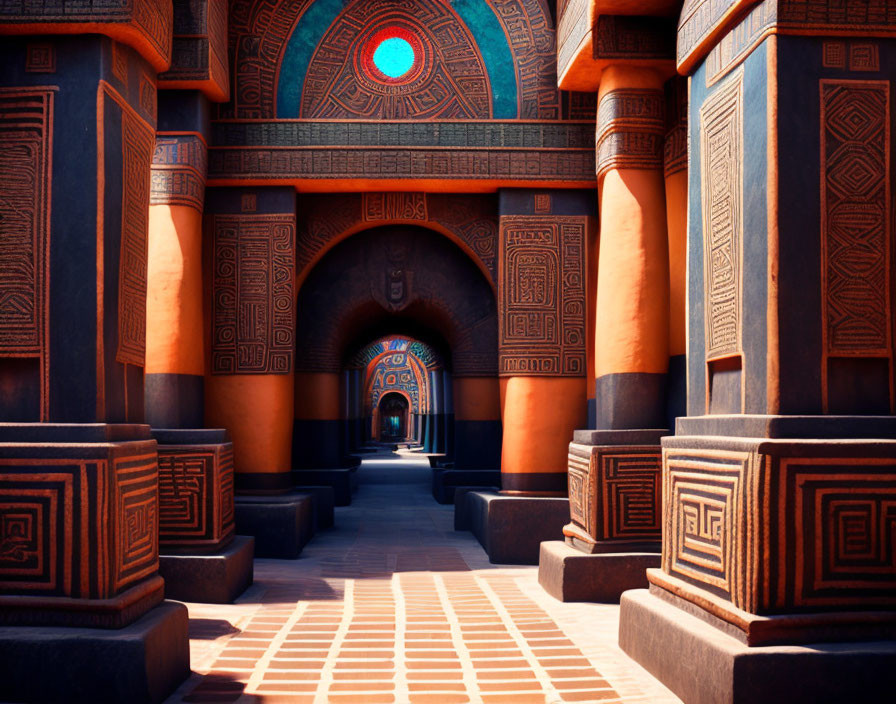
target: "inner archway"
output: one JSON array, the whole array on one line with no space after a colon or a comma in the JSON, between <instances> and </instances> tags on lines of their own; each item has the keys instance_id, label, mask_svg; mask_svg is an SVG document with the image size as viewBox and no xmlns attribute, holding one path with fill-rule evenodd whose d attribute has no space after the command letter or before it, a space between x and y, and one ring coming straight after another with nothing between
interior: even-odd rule
<instances>
[{"instance_id":1,"label":"inner archway","mask_svg":"<svg viewBox=\"0 0 896 704\"><path fill-rule=\"evenodd\" d=\"M402 442L408 439L410 408L408 401L405 396L397 392L390 392L382 396L376 409L374 419L377 437L380 442Z\"/></svg>"},{"instance_id":2,"label":"inner archway","mask_svg":"<svg viewBox=\"0 0 896 704\"><path fill-rule=\"evenodd\" d=\"M492 286L469 256L442 234L417 226L396 225L373 228L348 237L329 250L307 275L297 297L297 368L293 464L297 467L345 467L352 444L353 426L367 415L358 406L358 368L351 360L367 344L390 333L428 344L442 358L441 368L426 369L429 407L416 409L412 425L422 419L437 423L431 438L441 438L439 448L426 448L446 455L448 436L456 440L453 460L459 466L499 466L501 433L497 371L497 306ZM410 436L422 440L419 427L408 428ZM449 399L460 413L449 413ZM476 413L466 413L472 399Z\"/></svg>"}]
</instances>

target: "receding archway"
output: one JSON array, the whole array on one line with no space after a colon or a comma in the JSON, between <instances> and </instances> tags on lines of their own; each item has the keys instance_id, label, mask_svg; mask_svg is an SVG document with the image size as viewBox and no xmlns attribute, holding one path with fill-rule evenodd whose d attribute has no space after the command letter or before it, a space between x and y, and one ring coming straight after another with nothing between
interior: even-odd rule
<instances>
[{"instance_id":1,"label":"receding archway","mask_svg":"<svg viewBox=\"0 0 896 704\"><path fill-rule=\"evenodd\" d=\"M406 397L401 393L393 391L382 396L377 407L374 412L374 424L376 435L376 439L382 442L401 442L408 439L410 420L410 406Z\"/></svg>"},{"instance_id":2,"label":"receding archway","mask_svg":"<svg viewBox=\"0 0 896 704\"><path fill-rule=\"evenodd\" d=\"M314 267L304 281L297 298L297 339L296 418L294 433L294 465L298 467L339 466L344 460L347 387L344 374L348 357L362 345L387 331L414 330L414 338L438 341L455 382L483 388L492 408L498 409L497 350L498 327L496 298L490 283L466 253L442 235L422 227L394 225L375 228L356 234L334 246ZM500 449L500 412L492 412L493 417L472 419L461 432L478 434L469 445L489 457L472 463L497 465Z\"/></svg>"}]
</instances>

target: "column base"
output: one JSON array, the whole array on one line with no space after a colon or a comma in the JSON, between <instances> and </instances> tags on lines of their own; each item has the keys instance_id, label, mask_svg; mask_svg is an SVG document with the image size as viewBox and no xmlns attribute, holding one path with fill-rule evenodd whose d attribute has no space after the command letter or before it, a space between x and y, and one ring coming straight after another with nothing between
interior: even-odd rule
<instances>
[{"instance_id":1,"label":"column base","mask_svg":"<svg viewBox=\"0 0 896 704\"><path fill-rule=\"evenodd\" d=\"M6 701L125 702L163 702L190 674L190 661L187 608L182 604L166 601L129 626L115 631L88 628L0 627L0 700Z\"/></svg>"},{"instance_id":2,"label":"column base","mask_svg":"<svg viewBox=\"0 0 896 704\"><path fill-rule=\"evenodd\" d=\"M163 601L164 597L164 580L156 573L112 598L96 599L24 595L0 595L0 626L27 627L67 627L101 629L120 629L134 622Z\"/></svg>"},{"instance_id":3,"label":"column base","mask_svg":"<svg viewBox=\"0 0 896 704\"><path fill-rule=\"evenodd\" d=\"M553 540L540 543L540 548L538 577L539 583L548 594L563 602L589 602L618 603L622 592L632 589L647 587L646 569L660 566L660 552L649 553L627 552L592 554L584 554L574 547L562 541Z\"/></svg>"},{"instance_id":4,"label":"column base","mask_svg":"<svg viewBox=\"0 0 896 704\"><path fill-rule=\"evenodd\" d=\"M333 487L335 506L343 507L351 505L351 497L357 487L357 479L356 470L351 468L342 469L295 469L291 472L293 484L297 486L309 485Z\"/></svg>"},{"instance_id":5,"label":"column base","mask_svg":"<svg viewBox=\"0 0 896 704\"><path fill-rule=\"evenodd\" d=\"M277 496L237 496L235 500L235 521L237 533L241 535L252 535L255 539L255 557L261 558L292 559L298 556L312 536L312 498L308 494L291 493Z\"/></svg>"},{"instance_id":6,"label":"column base","mask_svg":"<svg viewBox=\"0 0 896 704\"><path fill-rule=\"evenodd\" d=\"M432 472L432 496L440 504L455 504L455 492L458 486L476 486L484 488L495 486L500 486L501 480L500 470L491 470L487 469L477 470L437 469Z\"/></svg>"},{"instance_id":7,"label":"column base","mask_svg":"<svg viewBox=\"0 0 896 704\"><path fill-rule=\"evenodd\" d=\"M161 554L159 560L159 571L165 582L165 596L181 601L204 603L231 603L253 583L254 537L237 535L227 547L215 554L190 555L178 554Z\"/></svg>"},{"instance_id":8,"label":"column base","mask_svg":"<svg viewBox=\"0 0 896 704\"><path fill-rule=\"evenodd\" d=\"M476 491L465 494L466 508L469 512L470 528L488 555L491 563L537 565L539 558L540 542L558 537L569 516L569 500L565 498L517 496L509 496Z\"/></svg>"},{"instance_id":9,"label":"column base","mask_svg":"<svg viewBox=\"0 0 896 704\"><path fill-rule=\"evenodd\" d=\"M752 704L759 701L765 704L837 704L850 701L889 701L896 690L896 640L825 643L750 647L648 591L639 589L627 592L621 598L619 644L625 652L688 704Z\"/></svg>"},{"instance_id":10,"label":"column base","mask_svg":"<svg viewBox=\"0 0 896 704\"><path fill-rule=\"evenodd\" d=\"M499 494L499 489L497 486L485 488L478 486L460 486L455 488L454 511L454 531L470 531L472 524L471 518L472 506L471 502L467 501L467 495L474 492Z\"/></svg>"},{"instance_id":11,"label":"column base","mask_svg":"<svg viewBox=\"0 0 896 704\"><path fill-rule=\"evenodd\" d=\"M302 493L310 494L312 498L312 524L314 534L322 530L333 527L335 520L335 494L333 488L329 486L315 486L306 485L294 487L296 490Z\"/></svg>"}]
</instances>

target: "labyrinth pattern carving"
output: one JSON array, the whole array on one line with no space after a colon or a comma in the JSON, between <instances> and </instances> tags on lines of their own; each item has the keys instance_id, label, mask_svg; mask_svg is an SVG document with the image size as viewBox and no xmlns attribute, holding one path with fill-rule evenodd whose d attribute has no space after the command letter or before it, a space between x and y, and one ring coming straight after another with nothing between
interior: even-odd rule
<instances>
[{"instance_id":1,"label":"labyrinth pattern carving","mask_svg":"<svg viewBox=\"0 0 896 704\"><path fill-rule=\"evenodd\" d=\"M701 108L701 164L704 262L704 285L706 332L706 354L708 359L738 352L741 344L742 272L741 249L743 206L742 164L743 156L743 72L739 71L729 82L714 93Z\"/></svg>"},{"instance_id":2,"label":"labyrinth pattern carving","mask_svg":"<svg viewBox=\"0 0 896 704\"><path fill-rule=\"evenodd\" d=\"M662 91L646 90L617 90L604 95L598 106L596 146L597 158L597 173L599 177L611 169L625 168L632 169L662 169L665 128L664 109L664 97Z\"/></svg>"},{"instance_id":3,"label":"labyrinth pattern carving","mask_svg":"<svg viewBox=\"0 0 896 704\"><path fill-rule=\"evenodd\" d=\"M0 90L0 135L3 145L0 155L0 250L0 356L43 356L47 340L47 310L50 181L51 175L51 138L53 122L53 92L48 90Z\"/></svg>"},{"instance_id":4,"label":"labyrinth pattern carving","mask_svg":"<svg viewBox=\"0 0 896 704\"><path fill-rule=\"evenodd\" d=\"M570 448L568 469L572 522L583 530L592 541L618 540L659 541L661 528L660 520L661 506L661 456L659 447L626 447L586 446L572 444Z\"/></svg>"},{"instance_id":5,"label":"labyrinth pattern carving","mask_svg":"<svg viewBox=\"0 0 896 704\"><path fill-rule=\"evenodd\" d=\"M213 217L214 248L212 369L214 374L289 374L293 370L295 314L295 221L292 215L217 215Z\"/></svg>"},{"instance_id":6,"label":"labyrinth pattern carving","mask_svg":"<svg viewBox=\"0 0 896 704\"><path fill-rule=\"evenodd\" d=\"M228 444L194 448L159 446L159 485L160 545L167 548L182 548L191 547L216 548L231 537L234 531L232 446Z\"/></svg>"},{"instance_id":7,"label":"labyrinth pattern carving","mask_svg":"<svg viewBox=\"0 0 896 704\"><path fill-rule=\"evenodd\" d=\"M115 460L29 459L0 458L0 593L103 599L113 597L132 584L157 571L158 558L157 531L156 454L126 455Z\"/></svg>"},{"instance_id":8,"label":"labyrinth pattern carving","mask_svg":"<svg viewBox=\"0 0 896 704\"><path fill-rule=\"evenodd\" d=\"M890 151L889 82L831 81L820 82L821 100L821 159L822 187L821 210L822 233L823 325L826 354L837 355L884 356L891 352L891 319L890 298L891 244L889 159Z\"/></svg>"},{"instance_id":9,"label":"labyrinth pattern carving","mask_svg":"<svg viewBox=\"0 0 896 704\"><path fill-rule=\"evenodd\" d=\"M207 165L207 148L203 139L194 134L177 135L164 133L156 136L152 168L151 195L150 204L186 205L202 212L204 200Z\"/></svg>"},{"instance_id":10,"label":"labyrinth pattern carving","mask_svg":"<svg viewBox=\"0 0 896 704\"><path fill-rule=\"evenodd\" d=\"M502 306L499 321L500 374L507 376L581 376L585 374L585 236L587 219L583 217L505 216L501 218L501 255L499 259L499 294Z\"/></svg>"},{"instance_id":11,"label":"labyrinth pattern carving","mask_svg":"<svg viewBox=\"0 0 896 704\"><path fill-rule=\"evenodd\" d=\"M154 132L147 124L126 109L122 108L122 199L121 248L119 268L118 323L118 346L116 358L119 362L143 366L145 358L147 267L147 239L148 209L150 198L150 170L154 145Z\"/></svg>"}]
</instances>

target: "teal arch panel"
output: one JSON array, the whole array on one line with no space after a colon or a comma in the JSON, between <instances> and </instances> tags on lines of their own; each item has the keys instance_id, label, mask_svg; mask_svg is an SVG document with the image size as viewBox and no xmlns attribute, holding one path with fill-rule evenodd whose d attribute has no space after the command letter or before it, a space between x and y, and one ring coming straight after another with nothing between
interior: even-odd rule
<instances>
[{"instance_id":1,"label":"teal arch panel","mask_svg":"<svg viewBox=\"0 0 896 704\"><path fill-rule=\"evenodd\" d=\"M484 0L451 0L452 7L469 29L484 59L492 91L492 112L495 119L512 119L518 116L518 99L516 74L512 54L502 26L490 5ZM345 0L315 0L299 19L287 42L280 68L277 92L277 118L298 118L305 73L314 51L328 29L344 8Z\"/></svg>"}]
</instances>

